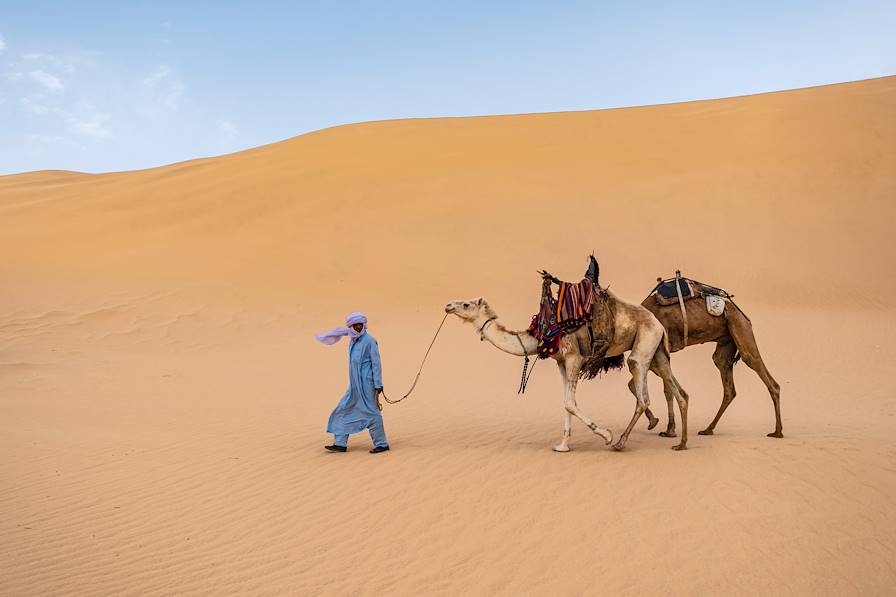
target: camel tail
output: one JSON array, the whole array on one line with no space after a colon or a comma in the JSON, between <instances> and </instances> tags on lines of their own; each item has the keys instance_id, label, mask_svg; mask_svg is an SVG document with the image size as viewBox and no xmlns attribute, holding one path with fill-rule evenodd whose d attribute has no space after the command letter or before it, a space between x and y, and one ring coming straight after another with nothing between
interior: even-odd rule
<instances>
[{"instance_id":1,"label":"camel tail","mask_svg":"<svg viewBox=\"0 0 896 597\"><path fill-rule=\"evenodd\" d=\"M751 323L750 319L744 311L734 302L732 298L728 297L728 303L735 307L735 308L747 321L747 322Z\"/></svg>"},{"instance_id":2,"label":"camel tail","mask_svg":"<svg viewBox=\"0 0 896 597\"><path fill-rule=\"evenodd\" d=\"M662 342L663 348L667 357L671 357L671 351L670 344L666 330L663 327L663 331Z\"/></svg>"},{"instance_id":3,"label":"camel tail","mask_svg":"<svg viewBox=\"0 0 896 597\"><path fill-rule=\"evenodd\" d=\"M744 311L729 298L728 303L735 308L736 312L726 309L725 316L728 320L729 329L732 324L732 320L740 320L733 323L738 324L743 326L749 330L750 337L753 335L752 328L752 324L750 319ZM741 348L735 340L736 351L733 359L732 366L737 364L742 359ZM732 333L732 339L735 337Z\"/></svg>"}]
</instances>

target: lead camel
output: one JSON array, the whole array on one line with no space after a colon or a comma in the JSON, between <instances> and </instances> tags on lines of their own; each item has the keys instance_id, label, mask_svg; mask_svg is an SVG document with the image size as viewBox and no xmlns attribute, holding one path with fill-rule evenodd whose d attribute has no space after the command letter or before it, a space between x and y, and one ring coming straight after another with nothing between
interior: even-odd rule
<instances>
[{"instance_id":1,"label":"lead camel","mask_svg":"<svg viewBox=\"0 0 896 597\"><path fill-rule=\"evenodd\" d=\"M600 287L595 276L595 297L606 305L605 313L611 313L613 334L599 359L611 359L629 353L625 361L631 374L628 386L636 401L635 411L628 426L613 446L616 450L624 449L628 437L641 414L647 412L651 429L658 422L649 410L649 399L646 380L648 371L652 371L663 380L664 386L677 402L682 420L682 433L680 443L673 448L681 451L687 447L687 419L688 395L675 378L670 365L669 351L665 330L653 314L643 306L622 300L610 291ZM590 334L586 325L563 335L558 350L552 357L556 360L563 384L565 413L563 438L552 448L560 453L569 451L573 415L609 444L613 443L613 434L608 430L600 427L580 410L576 402L577 384L584 371L595 368L593 348L594 329ZM481 339L489 342L502 351L517 356L534 356L538 349L538 340L529 331L512 331L499 322L497 314L483 298L453 301L446 305L445 310L472 325Z\"/></svg>"}]
</instances>

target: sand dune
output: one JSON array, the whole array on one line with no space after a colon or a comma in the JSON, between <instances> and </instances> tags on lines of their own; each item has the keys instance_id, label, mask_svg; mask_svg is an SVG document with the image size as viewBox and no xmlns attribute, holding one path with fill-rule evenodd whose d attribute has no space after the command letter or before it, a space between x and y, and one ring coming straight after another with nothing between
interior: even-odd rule
<instances>
[{"instance_id":1,"label":"sand dune","mask_svg":"<svg viewBox=\"0 0 896 597\"><path fill-rule=\"evenodd\" d=\"M378 122L333 128L240 153L141 171L95 175L52 171L0 177L0 268L5 284L0 300L0 441L0 594L83 594L492 594L717 593L891 594L896 575L896 401L887 383L895 371L887 349L896 327L892 237L896 183L896 77L723 100L594 112ZM313 342L312 333L337 325L348 310L365 309L383 351L386 387L394 397L406 390L447 300L484 294L508 323L522 328L538 306L538 267L575 280L593 249L601 259L602 279L621 296L640 302L657 276L682 272L732 290L753 321L766 362L781 384L785 439L765 438L774 425L770 400L760 381L742 364L734 370L739 395L712 438L694 436L683 454L640 424L624 453L613 453L579 424L569 455L549 451L561 433L563 413L558 376L552 363L540 362L524 399L515 395L521 362L495 351L452 317L446 325L415 396L384 413L393 452L373 457L361 435L346 455L323 453L324 425L345 384L345 345L328 348ZM691 395L691 428L701 429L717 410L722 388L707 345L676 354L672 366ZM601 424L620 431L634 407L622 374L583 385L578 404ZM664 412L661 387L650 381L655 411Z\"/></svg>"}]
</instances>

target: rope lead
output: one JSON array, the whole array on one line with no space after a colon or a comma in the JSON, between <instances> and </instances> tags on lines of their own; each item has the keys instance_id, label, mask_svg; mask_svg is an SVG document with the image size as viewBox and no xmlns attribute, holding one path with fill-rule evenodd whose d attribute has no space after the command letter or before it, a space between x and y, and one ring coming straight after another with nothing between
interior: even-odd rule
<instances>
[{"instance_id":1,"label":"rope lead","mask_svg":"<svg viewBox=\"0 0 896 597\"><path fill-rule=\"evenodd\" d=\"M424 356L413 383L411 387L405 395L401 398L393 401L388 398L384 391L382 391L383 397L388 404L395 404L405 399L411 395L417 384L423 369L424 365L434 343L447 318L449 313L446 312Z\"/></svg>"}]
</instances>

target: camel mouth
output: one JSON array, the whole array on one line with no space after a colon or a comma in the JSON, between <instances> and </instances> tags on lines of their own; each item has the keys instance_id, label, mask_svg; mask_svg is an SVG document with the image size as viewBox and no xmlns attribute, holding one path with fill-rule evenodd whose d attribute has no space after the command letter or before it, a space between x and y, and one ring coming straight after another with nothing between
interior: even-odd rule
<instances>
[{"instance_id":1,"label":"camel mouth","mask_svg":"<svg viewBox=\"0 0 896 597\"><path fill-rule=\"evenodd\" d=\"M452 313L455 311L455 307L452 305L446 305L445 310L446 313Z\"/></svg>"}]
</instances>

